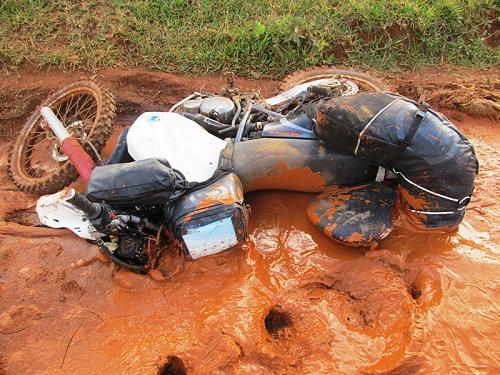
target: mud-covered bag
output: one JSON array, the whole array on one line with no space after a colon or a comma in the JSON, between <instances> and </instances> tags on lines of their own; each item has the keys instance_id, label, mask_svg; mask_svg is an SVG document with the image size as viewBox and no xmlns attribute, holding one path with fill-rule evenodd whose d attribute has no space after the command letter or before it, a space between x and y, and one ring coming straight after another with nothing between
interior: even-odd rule
<instances>
[{"instance_id":1,"label":"mud-covered bag","mask_svg":"<svg viewBox=\"0 0 500 375\"><path fill-rule=\"evenodd\" d=\"M443 115L402 96L386 93L364 93L351 96L334 98L316 105L314 114L316 121L314 129L319 138L337 150L351 154L392 171L398 176L404 206L419 216L424 225L431 227L453 227L462 220L465 207L469 201L474 188L474 182L478 169L478 163L472 146L462 133Z\"/></svg>"},{"instance_id":2,"label":"mud-covered bag","mask_svg":"<svg viewBox=\"0 0 500 375\"><path fill-rule=\"evenodd\" d=\"M166 159L146 159L138 161L101 166L95 167L88 182L86 194L88 199L95 202L104 202L115 207L138 206L149 206L169 203L174 197L178 197L188 186L188 184L180 173L172 168Z\"/></svg>"}]
</instances>

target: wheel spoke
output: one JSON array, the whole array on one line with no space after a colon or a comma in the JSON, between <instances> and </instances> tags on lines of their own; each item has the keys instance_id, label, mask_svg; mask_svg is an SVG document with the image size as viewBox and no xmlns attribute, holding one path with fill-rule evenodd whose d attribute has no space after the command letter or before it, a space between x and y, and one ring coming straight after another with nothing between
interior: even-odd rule
<instances>
[{"instance_id":1,"label":"wheel spoke","mask_svg":"<svg viewBox=\"0 0 500 375\"><path fill-rule=\"evenodd\" d=\"M70 115L68 119L68 125L76 121L86 121L87 117L92 110L96 103L92 103L93 97L89 95L85 95L87 96L83 99L79 99L74 109Z\"/></svg>"},{"instance_id":2,"label":"wheel spoke","mask_svg":"<svg viewBox=\"0 0 500 375\"><path fill-rule=\"evenodd\" d=\"M74 107L69 111L68 110L68 114L69 118L68 117L69 122L67 125L71 124L71 123L77 119L77 116L80 105L82 100L82 96L79 96L75 103Z\"/></svg>"},{"instance_id":3,"label":"wheel spoke","mask_svg":"<svg viewBox=\"0 0 500 375\"><path fill-rule=\"evenodd\" d=\"M64 126L67 126L67 118L73 108L77 103L79 99L79 96L75 103L74 101L75 97L75 95L72 95L70 98L69 102L66 106L64 110L63 118L63 122Z\"/></svg>"},{"instance_id":4,"label":"wheel spoke","mask_svg":"<svg viewBox=\"0 0 500 375\"><path fill-rule=\"evenodd\" d=\"M82 121L86 120L87 118L83 116L84 113L86 117L87 116L90 109L92 109L93 105L92 100L94 99L90 96L87 96L87 97L83 103L78 108L76 112L75 113L75 121L81 120ZM90 105L90 106L87 105L91 104Z\"/></svg>"},{"instance_id":5,"label":"wheel spoke","mask_svg":"<svg viewBox=\"0 0 500 375\"><path fill-rule=\"evenodd\" d=\"M76 111L75 112L75 116L79 115L80 114L82 109L86 109L85 108L89 102L89 101L93 99L90 95L87 95L84 101L78 106Z\"/></svg>"},{"instance_id":6,"label":"wheel spoke","mask_svg":"<svg viewBox=\"0 0 500 375\"><path fill-rule=\"evenodd\" d=\"M95 103L93 103L93 104L84 110L80 112L82 115L80 121L84 122L88 120L92 120L92 122L94 121L95 117L95 112L97 108L97 104ZM93 113L94 111L94 115L92 116L89 115ZM85 115L84 117L83 115L84 113Z\"/></svg>"}]
</instances>

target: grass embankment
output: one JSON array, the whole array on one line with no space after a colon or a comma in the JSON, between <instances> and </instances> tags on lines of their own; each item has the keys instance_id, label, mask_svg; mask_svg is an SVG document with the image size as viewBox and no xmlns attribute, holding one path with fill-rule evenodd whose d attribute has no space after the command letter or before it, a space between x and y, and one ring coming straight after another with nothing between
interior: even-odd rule
<instances>
[{"instance_id":1,"label":"grass embankment","mask_svg":"<svg viewBox=\"0 0 500 375\"><path fill-rule=\"evenodd\" d=\"M445 63L480 67L500 64L499 39L499 0L215 0L1 0L0 5L0 62L12 67L27 62L37 65L54 65L66 68L80 67L90 69L108 66L138 66L188 74L217 74L230 71L240 75L259 76L278 76L305 66L324 64L341 64L387 69Z\"/></svg>"}]
</instances>

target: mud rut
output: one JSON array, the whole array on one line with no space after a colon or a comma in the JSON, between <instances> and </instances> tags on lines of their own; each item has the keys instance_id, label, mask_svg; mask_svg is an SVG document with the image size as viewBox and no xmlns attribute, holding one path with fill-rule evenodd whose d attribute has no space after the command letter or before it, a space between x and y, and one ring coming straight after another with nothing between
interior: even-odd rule
<instances>
[{"instance_id":1,"label":"mud rut","mask_svg":"<svg viewBox=\"0 0 500 375\"><path fill-rule=\"evenodd\" d=\"M235 251L185 264L184 271L162 283L120 270L102 260L94 246L64 231L36 227L33 210L36 197L18 192L6 177L7 151L15 130L50 90L78 78L78 74L32 72L23 72L24 77L3 77L0 111L2 125L0 197L0 373L62 373L255 374L305 374L370 373L401 374L474 371L485 374L500 368L495 345L499 271L498 265L499 221L497 175L500 138L496 134L495 105L489 105L488 119L474 119L461 112L448 113L473 141L482 165L475 196L465 221L455 233L415 233L400 216L397 229L377 250L366 252L345 248L328 240L307 221L305 211L310 195L286 192L262 192L247 195L252 211L249 243ZM119 117L114 137L142 111L165 109L197 88L217 91L225 80L187 78L158 73L107 70L100 77L118 97ZM441 91L440 81L459 78L436 74L434 83L413 86L412 76L391 77L403 94ZM236 81L243 90L260 90L265 97L275 92L276 81ZM462 87L479 87L489 92L479 99L498 105L498 98L491 95L499 83L474 85L472 81L456 83Z\"/></svg>"}]
</instances>

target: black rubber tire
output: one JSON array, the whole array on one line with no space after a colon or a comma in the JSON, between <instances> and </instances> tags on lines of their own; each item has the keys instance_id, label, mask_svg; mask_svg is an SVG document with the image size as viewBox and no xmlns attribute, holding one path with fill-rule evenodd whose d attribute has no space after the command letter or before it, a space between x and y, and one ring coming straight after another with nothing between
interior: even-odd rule
<instances>
[{"instance_id":1,"label":"black rubber tire","mask_svg":"<svg viewBox=\"0 0 500 375\"><path fill-rule=\"evenodd\" d=\"M313 67L297 71L285 77L282 81L279 86L280 91L286 91L300 84L316 79L327 78L333 76L341 76L349 80L350 76L355 81L361 82L372 89L370 91L384 92L382 91L390 91L389 87L384 82L365 73L358 72L347 70L336 69L336 68L329 66L323 66L321 67Z\"/></svg>"},{"instance_id":2,"label":"black rubber tire","mask_svg":"<svg viewBox=\"0 0 500 375\"><path fill-rule=\"evenodd\" d=\"M39 119L41 106L50 106L67 96L80 91L85 92L91 95L95 98L97 106L95 119L88 134L88 139L99 153L102 150L111 133L112 127L116 113L116 105L114 96L105 88L100 84L94 81L88 80L84 80L67 85L48 97L37 109L26 122L19 134L14 144L10 153L8 173L11 179L20 190L27 193L40 195L53 193L67 186L79 176L69 160L61 163L61 167L52 173L39 177L33 177L26 172L23 148L26 143L26 138ZM84 148L90 155L94 156L94 153L89 145L85 143Z\"/></svg>"}]
</instances>

